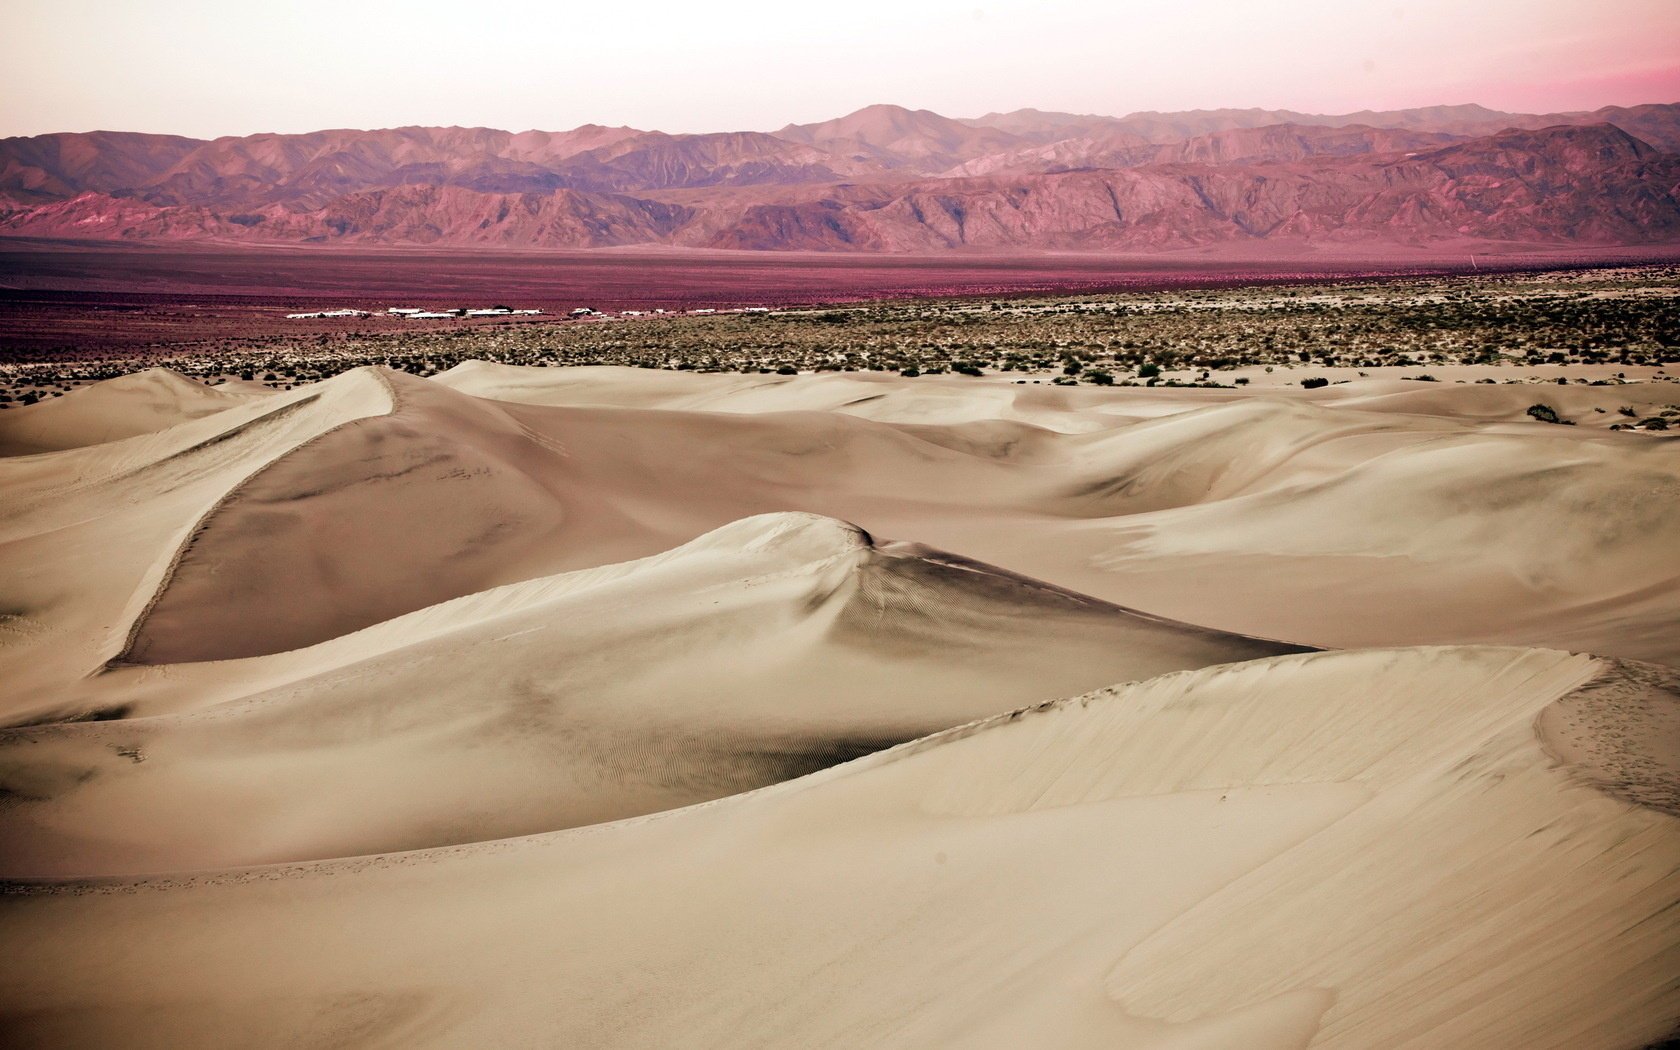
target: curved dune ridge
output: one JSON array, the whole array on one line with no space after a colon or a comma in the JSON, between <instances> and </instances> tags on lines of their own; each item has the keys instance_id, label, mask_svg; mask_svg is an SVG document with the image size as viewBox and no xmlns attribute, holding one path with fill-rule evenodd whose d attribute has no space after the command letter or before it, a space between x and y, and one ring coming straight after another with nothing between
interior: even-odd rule
<instances>
[{"instance_id":1,"label":"curved dune ridge","mask_svg":"<svg viewBox=\"0 0 1680 1050\"><path fill-rule=\"evenodd\" d=\"M878 544L856 527L807 514L745 518L663 555L486 590L283 656L177 669L164 679L120 673L110 685L147 717L38 726L0 732L0 771L12 804L0 810L0 836L10 844L0 874L57 875L177 870L384 852L552 830L675 807L758 787L1034 700L1166 671L1271 655L1297 648L1163 621L914 545Z\"/></svg>"},{"instance_id":2,"label":"curved dune ridge","mask_svg":"<svg viewBox=\"0 0 1680 1050\"><path fill-rule=\"evenodd\" d=\"M475 362L431 380L370 368L292 391L209 388L157 369L0 414L0 937L0 1042L28 1046L352 1045L1298 1047L1642 1047L1672 1035L1680 999L1680 460L1675 439L1597 426L1618 399L1653 405L1657 387L1545 389L1570 428L1526 419L1532 389L1364 381L1309 391L1060 388L963 377L702 375L629 369L518 369Z\"/></svg>"},{"instance_id":3,"label":"curved dune ridge","mask_svg":"<svg viewBox=\"0 0 1680 1050\"><path fill-rule=\"evenodd\" d=\"M0 420L0 456L27 455L106 443L175 426L182 421L220 413L251 396L226 387L209 387L171 370L157 367L102 382L96 396L76 396L48 399L26 412L7 412Z\"/></svg>"},{"instance_id":4,"label":"curved dune ridge","mask_svg":"<svg viewBox=\"0 0 1680 1050\"><path fill-rule=\"evenodd\" d=\"M1676 673L1542 650L1453 647L1288 656L1171 675L973 724L788 783L648 819L451 849L127 883L14 884L0 921L12 950L0 964L0 1005L21 1045L286 1045L346 1038L406 1045L497 1045L535 1040L594 1046L1058 1045L1143 1047L1638 1046L1665 1035L1680 1004L1671 969L1680 926L1673 901L1680 846L1674 815L1594 786L1644 764L1612 727L1629 708L1680 706ZM1559 755L1546 716L1560 708L1583 760ZM238 963L260 944L261 978ZM1671 749L1654 777L1680 778Z\"/></svg>"}]
</instances>

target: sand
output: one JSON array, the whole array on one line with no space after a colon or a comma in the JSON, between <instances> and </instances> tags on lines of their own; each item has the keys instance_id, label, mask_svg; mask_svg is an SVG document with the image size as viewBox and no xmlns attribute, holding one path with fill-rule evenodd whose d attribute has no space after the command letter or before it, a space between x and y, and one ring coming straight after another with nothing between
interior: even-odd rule
<instances>
[{"instance_id":1,"label":"sand","mask_svg":"<svg viewBox=\"0 0 1680 1050\"><path fill-rule=\"evenodd\" d=\"M299 390L211 389L156 369L0 415L0 941L0 1029L8 1046L302 1046L1642 1047L1672 1034L1680 987L1680 444L1599 424L1620 403L1662 408L1668 384L1544 389L1570 427L1527 419L1534 388L1362 381L1312 391L1058 388L954 377L722 375L467 365L432 380L366 368Z\"/></svg>"}]
</instances>

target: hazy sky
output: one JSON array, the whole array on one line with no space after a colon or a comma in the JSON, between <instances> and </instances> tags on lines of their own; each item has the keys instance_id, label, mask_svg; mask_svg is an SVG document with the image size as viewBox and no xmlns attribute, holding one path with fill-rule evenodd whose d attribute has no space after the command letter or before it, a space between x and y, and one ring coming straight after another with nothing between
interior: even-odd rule
<instances>
[{"instance_id":1,"label":"hazy sky","mask_svg":"<svg viewBox=\"0 0 1680 1050\"><path fill-rule=\"evenodd\" d=\"M765 129L835 116L874 102L891 102L960 117L1023 107L1118 115L1137 110L1251 106L1329 112L1475 101L1502 110L1551 111L1680 99L1680 0L1295 0L1214 0L991 2L835 0L813 3L689 3L445 2L438 0L220 0L7 0L4 93L0 98L0 135L109 129L213 135L418 124L564 129L589 121L674 131Z\"/></svg>"}]
</instances>

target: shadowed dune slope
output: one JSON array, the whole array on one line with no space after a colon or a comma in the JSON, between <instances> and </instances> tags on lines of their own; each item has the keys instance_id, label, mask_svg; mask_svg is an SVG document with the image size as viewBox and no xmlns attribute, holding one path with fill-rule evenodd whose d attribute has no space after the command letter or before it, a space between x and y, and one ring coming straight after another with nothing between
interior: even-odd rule
<instances>
[{"instance_id":1,"label":"shadowed dune slope","mask_svg":"<svg viewBox=\"0 0 1680 1050\"><path fill-rule=\"evenodd\" d=\"M544 547L559 541L569 513L554 484L556 451L527 435L490 403L456 396L398 373L376 373L391 391L392 409L323 432L245 477L197 527L122 656L125 661L154 664L248 656L305 646L438 601L542 573Z\"/></svg>"},{"instance_id":2,"label":"shadowed dune slope","mask_svg":"<svg viewBox=\"0 0 1680 1050\"><path fill-rule=\"evenodd\" d=\"M1461 1046L1617 1050L1663 1039L1680 1007L1672 966L1680 936L1680 827L1661 786L1679 779L1674 673L1537 649L1434 648L1288 656L1158 678L966 726L810 776L704 806L594 828L445 850L143 881L14 884L0 906L0 1013L16 1045L276 1046L341 1039L419 1046L495 1045L540 1040L592 1046L968 1046L1358 1048Z\"/></svg>"},{"instance_id":3,"label":"shadowed dune slope","mask_svg":"<svg viewBox=\"0 0 1680 1050\"><path fill-rule=\"evenodd\" d=\"M176 556L201 522L240 479L299 446L352 421L390 410L389 388L373 372L355 372L309 388L259 397L216 413L122 439L45 454L0 459L0 579L0 680L0 719L9 722L58 714L87 714L110 698L78 701L71 695L84 679L127 648L131 631L172 572ZM20 416L46 409L44 405L16 411Z\"/></svg>"},{"instance_id":4,"label":"shadowed dune slope","mask_svg":"<svg viewBox=\"0 0 1680 1050\"><path fill-rule=\"evenodd\" d=\"M439 601L518 579L649 555L745 515L793 509L832 514L848 507L1004 503L1031 483L1002 463L994 434L966 429L927 434L830 413L782 413L760 416L590 408L531 408L474 398L404 374L373 370L361 374L391 391L391 408L325 430L240 478L195 527L132 633L124 662L158 664L244 657L309 645Z\"/></svg>"},{"instance_id":5,"label":"shadowed dune slope","mask_svg":"<svg viewBox=\"0 0 1680 1050\"><path fill-rule=\"evenodd\" d=\"M0 835L8 844L0 873L77 874L178 870L383 852L545 831L671 808L754 788L1029 702L1168 671L1273 655L1293 648L1162 621L916 545L877 543L855 526L803 514L748 518L654 558L509 585L441 604L317 646L273 657L175 668L164 678L137 667L111 671L104 687L145 713L194 708L119 721L80 722L0 731Z\"/></svg>"}]
</instances>

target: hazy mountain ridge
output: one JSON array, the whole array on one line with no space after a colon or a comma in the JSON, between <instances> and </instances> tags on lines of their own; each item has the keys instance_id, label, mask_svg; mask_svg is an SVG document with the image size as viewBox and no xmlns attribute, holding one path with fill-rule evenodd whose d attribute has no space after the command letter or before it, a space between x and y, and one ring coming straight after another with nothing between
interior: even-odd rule
<instances>
[{"instance_id":1,"label":"hazy mountain ridge","mask_svg":"<svg viewBox=\"0 0 1680 1050\"><path fill-rule=\"evenodd\" d=\"M198 139L106 132L0 140L0 234L58 237L279 242L597 247L642 244L770 250L908 251L959 248L1169 249L1255 239L1421 243L1462 238L1588 244L1663 243L1680 237L1680 103L1547 116L1504 114L1472 105L1328 117L1280 111L1232 110L1098 117L1025 110L962 121L894 106L873 106L834 120L762 132L679 135L588 125L561 133L420 127Z\"/></svg>"}]
</instances>

